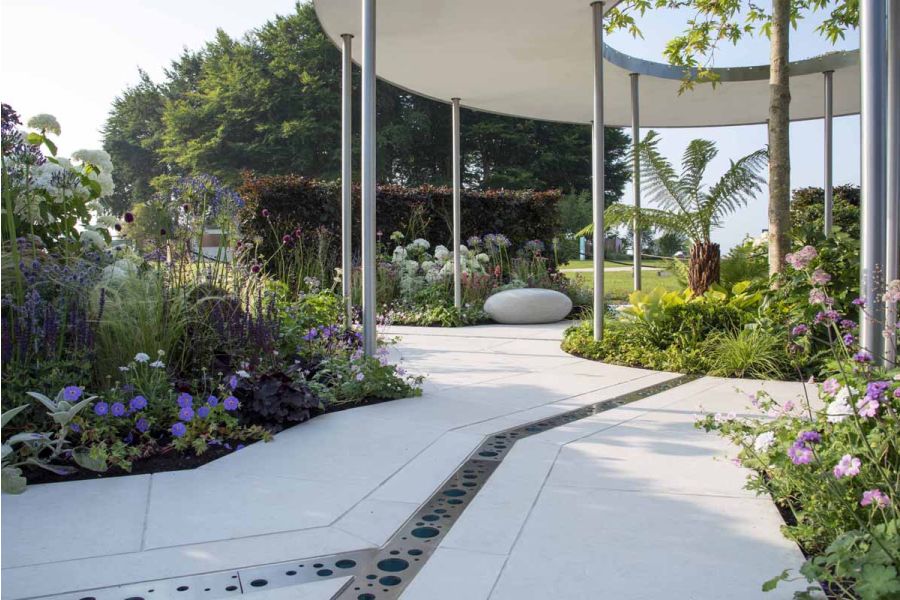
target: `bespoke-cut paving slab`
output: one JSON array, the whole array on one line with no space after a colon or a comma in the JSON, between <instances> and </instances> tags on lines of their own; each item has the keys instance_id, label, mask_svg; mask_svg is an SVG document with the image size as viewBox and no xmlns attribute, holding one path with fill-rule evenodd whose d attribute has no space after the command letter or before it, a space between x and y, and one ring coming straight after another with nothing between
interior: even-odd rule
<instances>
[{"instance_id":1,"label":"bespoke-cut paving slab","mask_svg":"<svg viewBox=\"0 0 900 600\"><path fill-rule=\"evenodd\" d=\"M153 475L146 526L145 548L159 548L328 526L360 500L365 491L358 486L336 480L332 482L308 481L279 477L226 474L217 470L183 471ZM246 507L258 507L250 511Z\"/></svg>"},{"instance_id":2,"label":"bespoke-cut paving slab","mask_svg":"<svg viewBox=\"0 0 900 600\"><path fill-rule=\"evenodd\" d=\"M246 591L252 600L329 600L350 582L350 577L344 577L280 588L254 590L250 588Z\"/></svg>"},{"instance_id":3,"label":"bespoke-cut paving slab","mask_svg":"<svg viewBox=\"0 0 900 600\"><path fill-rule=\"evenodd\" d=\"M780 536L780 516L770 501L712 496L671 495L548 486L543 490L494 589L491 600L520 600L524 598L614 598L618 600L701 599L757 600L762 597L761 582L803 561L796 546ZM791 585L779 589L779 598L791 597Z\"/></svg>"},{"instance_id":4,"label":"bespoke-cut paving slab","mask_svg":"<svg viewBox=\"0 0 900 600\"><path fill-rule=\"evenodd\" d=\"M150 475L144 475L101 480L86 480L29 486L22 495L2 495L2 562L4 569L31 564L47 563L140 550L150 481Z\"/></svg>"},{"instance_id":5,"label":"bespoke-cut paving slab","mask_svg":"<svg viewBox=\"0 0 900 600\"><path fill-rule=\"evenodd\" d=\"M480 600L488 598L492 587L502 567L506 557L441 547L437 550L419 574L401 596L402 600Z\"/></svg>"}]
</instances>

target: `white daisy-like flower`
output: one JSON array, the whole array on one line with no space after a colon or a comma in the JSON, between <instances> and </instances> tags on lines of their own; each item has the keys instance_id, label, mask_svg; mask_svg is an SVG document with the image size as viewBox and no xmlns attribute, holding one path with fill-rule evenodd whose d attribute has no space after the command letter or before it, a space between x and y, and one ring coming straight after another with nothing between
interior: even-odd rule
<instances>
[{"instance_id":1,"label":"white daisy-like flower","mask_svg":"<svg viewBox=\"0 0 900 600\"><path fill-rule=\"evenodd\" d=\"M853 414L853 410L849 403L850 397L850 393L848 388L844 386L837 393L834 400L826 407L827 422L836 423L843 421L849 416Z\"/></svg>"},{"instance_id":2,"label":"white daisy-like flower","mask_svg":"<svg viewBox=\"0 0 900 600\"><path fill-rule=\"evenodd\" d=\"M757 453L761 453L766 451L774 444L775 438L775 433L771 431L767 431L757 436L753 442L753 446Z\"/></svg>"},{"instance_id":3,"label":"white daisy-like flower","mask_svg":"<svg viewBox=\"0 0 900 600\"><path fill-rule=\"evenodd\" d=\"M33 116L28 120L27 125L30 128L44 132L52 133L56 135L60 135L61 131L60 125L57 119L52 115L44 113Z\"/></svg>"},{"instance_id":4,"label":"white daisy-like flower","mask_svg":"<svg viewBox=\"0 0 900 600\"><path fill-rule=\"evenodd\" d=\"M146 363L150 360L150 356L148 354L141 352L140 352L135 355L134 360L139 363Z\"/></svg>"},{"instance_id":5,"label":"white daisy-like flower","mask_svg":"<svg viewBox=\"0 0 900 600\"><path fill-rule=\"evenodd\" d=\"M130 367L126 366L121 366L117 369L121 372L126 372L130 370Z\"/></svg>"}]
</instances>

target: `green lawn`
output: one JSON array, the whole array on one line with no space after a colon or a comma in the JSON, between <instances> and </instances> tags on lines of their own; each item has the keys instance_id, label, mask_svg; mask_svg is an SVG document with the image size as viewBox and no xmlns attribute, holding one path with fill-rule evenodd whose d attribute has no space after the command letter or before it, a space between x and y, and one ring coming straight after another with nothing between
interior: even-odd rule
<instances>
[{"instance_id":1,"label":"green lawn","mask_svg":"<svg viewBox=\"0 0 900 600\"><path fill-rule=\"evenodd\" d=\"M628 296L633 290L633 282L632 273L628 271L622 272L606 272L604 277L605 299L610 302L622 302L627 301ZM668 291L678 291L684 288L675 276L662 271L656 271L644 270L642 280L642 287L644 291L649 291L660 286ZM589 287L593 287L592 273L586 272L567 273L566 276L580 281Z\"/></svg>"},{"instance_id":2,"label":"green lawn","mask_svg":"<svg viewBox=\"0 0 900 600\"><path fill-rule=\"evenodd\" d=\"M565 269L578 268L593 268L593 260L573 260L559 267ZM657 259L645 258L642 262L642 267L648 267L665 268L667 261L662 259ZM604 264L606 268L615 267L623 267L632 265L630 259L625 259L620 261L615 261L606 260Z\"/></svg>"}]
</instances>

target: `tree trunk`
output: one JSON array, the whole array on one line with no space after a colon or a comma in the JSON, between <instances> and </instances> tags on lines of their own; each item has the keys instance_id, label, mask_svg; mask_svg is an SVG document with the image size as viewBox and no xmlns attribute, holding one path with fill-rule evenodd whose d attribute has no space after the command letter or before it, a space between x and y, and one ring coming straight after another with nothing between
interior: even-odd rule
<instances>
[{"instance_id":1,"label":"tree trunk","mask_svg":"<svg viewBox=\"0 0 900 600\"><path fill-rule=\"evenodd\" d=\"M689 287L695 295L701 295L707 291L713 283L718 283L720 276L720 245L710 242L695 242L691 248L688 269Z\"/></svg>"},{"instance_id":2,"label":"tree trunk","mask_svg":"<svg viewBox=\"0 0 900 600\"><path fill-rule=\"evenodd\" d=\"M768 208L769 230L769 247L768 254L770 275L780 272L783 268L785 255L789 252L790 201L789 109L790 105L789 72L789 48L790 0L772 0L772 24L770 38L770 72L768 134L769 156L769 203Z\"/></svg>"}]
</instances>

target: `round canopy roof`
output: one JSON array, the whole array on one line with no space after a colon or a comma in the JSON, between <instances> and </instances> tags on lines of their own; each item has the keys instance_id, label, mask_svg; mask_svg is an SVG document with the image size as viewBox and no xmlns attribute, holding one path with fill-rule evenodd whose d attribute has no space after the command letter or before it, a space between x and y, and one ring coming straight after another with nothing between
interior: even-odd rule
<instances>
[{"instance_id":1,"label":"round canopy roof","mask_svg":"<svg viewBox=\"0 0 900 600\"><path fill-rule=\"evenodd\" d=\"M589 123L592 117L592 18L588 0L377 0L376 68L378 77L407 90L445 102L456 96L465 108L550 121ZM607 46L604 53L604 101L606 125L627 126L631 124L629 73L640 73L640 115L642 127L696 127L764 123L768 112L768 65L717 69L720 85L699 84L679 95L683 74L681 69L625 55ZM834 70L834 115L856 114L860 111L859 51L832 53L791 64L791 116L793 120L820 118L824 115L822 71ZM328 36L340 47L342 33L354 34L353 60L360 62L361 0L314 0L318 17ZM606 2L607 9L619 1Z\"/></svg>"}]
</instances>

